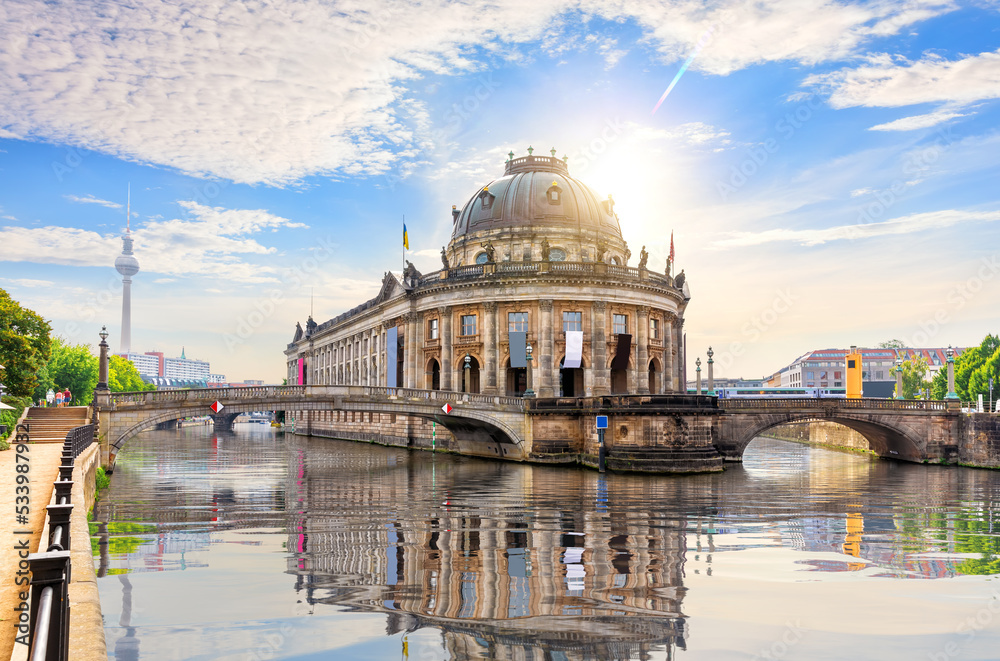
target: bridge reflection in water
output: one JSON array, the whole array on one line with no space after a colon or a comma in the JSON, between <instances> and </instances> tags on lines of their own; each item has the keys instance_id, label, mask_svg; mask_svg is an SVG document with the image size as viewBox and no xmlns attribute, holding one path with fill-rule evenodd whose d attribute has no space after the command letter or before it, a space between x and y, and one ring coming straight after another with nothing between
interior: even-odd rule
<instances>
[{"instance_id":1,"label":"bridge reflection in water","mask_svg":"<svg viewBox=\"0 0 1000 661\"><path fill-rule=\"evenodd\" d=\"M546 469L515 470L448 458L436 465L434 456L412 455L407 463L396 466L369 463L371 456L352 456L347 466L334 454L309 452L302 448L290 463L289 510L298 512L289 523L289 569L309 604L335 604L361 611L388 613L388 634L431 627L441 630L450 658L529 659L641 659L654 650L665 650L668 658L685 645L683 568L688 530L684 518L637 510L635 501L620 509L608 495L602 476L582 471L562 476L560 500L550 499L546 486L532 483ZM414 502L435 506L423 521L414 516ZM583 504L578 512L565 510L566 497Z\"/></svg>"}]
</instances>

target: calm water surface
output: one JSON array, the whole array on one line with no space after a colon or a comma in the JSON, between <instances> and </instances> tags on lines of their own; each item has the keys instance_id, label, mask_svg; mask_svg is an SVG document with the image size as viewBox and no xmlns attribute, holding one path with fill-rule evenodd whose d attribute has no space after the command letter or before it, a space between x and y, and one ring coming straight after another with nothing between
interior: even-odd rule
<instances>
[{"instance_id":1,"label":"calm water surface","mask_svg":"<svg viewBox=\"0 0 1000 661\"><path fill-rule=\"evenodd\" d=\"M906 465L764 439L751 442L742 465L732 465L724 474L683 477L647 477L493 462L281 434L261 425L244 424L222 435L207 427L142 433L119 455L111 486L95 509L94 546L109 655L118 660L381 659L809 659L999 659L1000 646L1000 472Z\"/></svg>"}]
</instances>

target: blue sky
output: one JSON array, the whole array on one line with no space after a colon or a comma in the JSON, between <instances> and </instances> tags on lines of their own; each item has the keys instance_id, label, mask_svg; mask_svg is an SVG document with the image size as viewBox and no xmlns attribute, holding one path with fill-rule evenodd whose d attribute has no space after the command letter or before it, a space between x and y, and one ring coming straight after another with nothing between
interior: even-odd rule
<instances>
[{"instance_id":1,"label":"blue sky","mask_svg":"<svg viewBox=\"0 0 1000 661\"><path fill-rule=\"evenodd\" d=\"M808 350L900 338L916 346L968 345L997 330L1000 288L1000 2L642 2L542 1L445 3L418 3L60 3L6 2L0 10L0 286L51 320L57 335L92 344L104 323L118 347L121 285L112 265L121 248L127 186L131 186L133 236L141 270L133 284L132 348L206 359L230 380L282 378L284 347L313 304L320 322L376 294L383 272L401 268L400 223L405 213L414 264L433 271L451 228L450 208L502 173L506 152L534 149L569 156L570 173L615 198L625 237L635 254L646 244L652 267L663 267L671 231L693 294L686 321L691 358L713 345L720 375L754 377L773 372ZM692 53L691 65L654 114L655 104Z\"/></svg>"}]
</instances>

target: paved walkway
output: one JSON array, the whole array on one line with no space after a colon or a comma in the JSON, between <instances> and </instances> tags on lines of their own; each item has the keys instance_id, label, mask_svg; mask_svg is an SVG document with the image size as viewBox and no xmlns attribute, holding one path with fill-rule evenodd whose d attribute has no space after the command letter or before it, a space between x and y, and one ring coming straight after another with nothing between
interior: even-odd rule
<instances>
[{"instance_id":1,"label":"paved walkway","mask_svg":"<svg viewBox=\"0 0 1000 661\"><path fill-rule=\"evenodd\" d=\"M6 451L0 452L0 659L5 660L10 658L17 632L17 613L12 609L19 604L19 591L26 591L28 587L15 585L20 559L15 545L28 539L31 553L37 552L40 535L45 520L46 508L51 499L53 482L57 477L62 445L58 443L27 444L28 451L21 454L29 460L18 462L16 444ZM16 508L25 504L16 502L17 497L25 495L16 492L18 474L26 474L29 479L28 525L18 524ZM30 468L26 473L17 473L17 464L26 465ZM31 531L31 535L13 534L21 530Z\"/></svg>"}]
</instances>

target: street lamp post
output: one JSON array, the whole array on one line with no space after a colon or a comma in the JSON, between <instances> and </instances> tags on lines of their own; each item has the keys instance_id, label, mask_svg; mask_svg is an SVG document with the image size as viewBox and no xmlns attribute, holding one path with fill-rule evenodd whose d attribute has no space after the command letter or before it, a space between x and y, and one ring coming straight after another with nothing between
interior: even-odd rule
<instances>
[{"instance_id":1,"label":"street lamp post","mask_svg":"<svg viewBox=\"0 0 1000 661\"><path fill-rule=\"evenodd\" d=\"M955 393L954 370L954 350L950 346L946 349L947 363L947 377L948 391L945 397L946 400L957 400L958 398L956 391Z\"/></svg>"},{"instance_id":2,"label":"street lamp post","mask_svg":"<svg viewBox=\"0 0 1000 661\"><path fill-rule=\"evenodd\" d=\"M106 330L106 326L102 326L100 333L101 341L99 345L100 352L99 363L99 377L96 390L101 391L105 391L109 390L108 384L109 376L109 362L108 351L109 347L106 341L108 334Z\"/></svg>"},{"instance_id":3,"label":"street lamp post","mask_svg":"<svg viewBox=\"0 0 1000 661\"><path fill-rule=\"evenodd\" d=\"M526 389L523 396L527 398L532 398L536 396L533 390L532 357L533 349L531 345L527 344L525 349L526 353Z\"/></svg>"},{"instance_id":4,"label":"street lamp post","mask_svg":"<svg viewBox=\"0 0 1000 661\"><path fill-rule=\"evenodd\" d=\"M714 390L714 379L713 368L714 362L713 357L714 353L710 345L707 352L708 360L708 390L707 394L710 396L714 396L717 394Z\"/></svg>"},{"instance_id":5,"label":"street lamp post","mask_svg":"<svg viewBox=\"0 0 1000 661\"><path fill-rule=\"evenodd\" d=\"M700 395L702 390L701 385L701 362L699 356L696 360L696 394Z\"/></svg>"},{"instance_id":6,"label":"street lamp post","mask_svg":"<svg viewBox=\"0 0 1000 661\"><path fill-rule=\"evenodd\" d=\"M471 355L467 353L464 358L464 391L467 395L470 391L471 360Z\"/></svg>"},{"instance_id":7,"label":"street lamp post","mask_svg":"<svg viewBox=\"0 0 1000 661\"><path fill-rule=\"evenodd\" d=\"M905 399L902 390L903 386L902 379L902 374L903 370L902 365L902 359L898 358L896 360L896 394L895 399L900 400Z\"/></svg>"}]
</instances>

